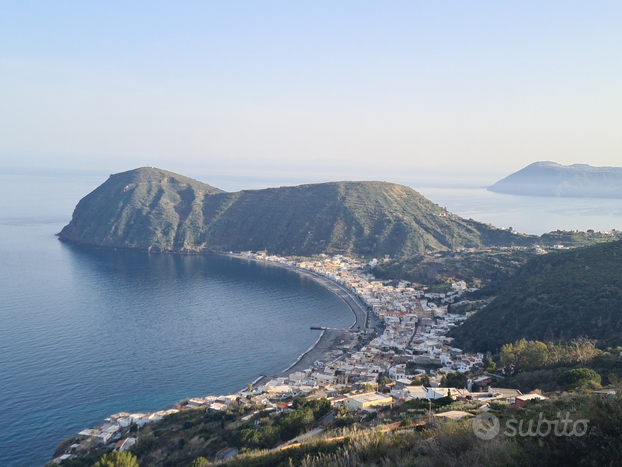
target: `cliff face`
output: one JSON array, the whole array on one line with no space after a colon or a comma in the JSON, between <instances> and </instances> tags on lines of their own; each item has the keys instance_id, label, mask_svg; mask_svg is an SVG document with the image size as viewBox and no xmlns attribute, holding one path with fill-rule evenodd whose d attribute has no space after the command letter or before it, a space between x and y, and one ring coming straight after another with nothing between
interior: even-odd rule
<instances>
[{"instance_id":1,"label":"cliff face","mask_svg":"<svg viewBox=\"0 0 622 467\"><path fill-rule=\"evenodd\" d=\"M488 187L488 191L510 194L536 196L576 197L622 198L622 168L608 167L594 167L583 164L577 164L566 166L552 162L536 162L507 177Z\"/></svg>"},{"instance_id":2,"label":"cliff face","mask_svg":"<svg viewBox=\"0 0 622 467\"><path fill-rule=\"evenodd\" d=\"M72 221L58 234L62 241L110 247L162 251L196 252L210 250L267 250L272 253L291 255L307 255L321 253L352 253L366 255L402 255L457 248L489 245L532 244L534 237L517 235L448 213L409 187L383 182L337 182L228 193L203 183L169 172L152 168L142 168L110 176L106 182L80 201L74 212Z\"/></svg>"}]
</instances>

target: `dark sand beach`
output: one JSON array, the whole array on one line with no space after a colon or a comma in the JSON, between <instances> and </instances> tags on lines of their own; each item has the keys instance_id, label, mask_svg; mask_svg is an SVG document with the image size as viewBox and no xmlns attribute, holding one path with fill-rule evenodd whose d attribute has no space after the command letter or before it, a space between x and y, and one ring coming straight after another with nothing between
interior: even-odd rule
<instances>
[{"instance_id":1,"label":"dark sand beach","mask_svg":"<svg viewBox=\"0 0 622 467\"><path fill-rule=\"evenodd\" d=\"M365 327L367 320L367 308L357 296L346 287L326 277L309 270L295 267L280 263L264 261L236 254L229 254L228 256L285 268L304 276L308 277L319 283L338 296L349 306L355 318L354 322L349 330L343 329L326 329L317 333L322 333L317 342L295 362L289 367L277 374L264 376L255 381L252 385L257 386L264 384L272 378L286 376L292 373L313 367L316 361L325 362L333 359L330 354L344 347L350 347L356 338L356 331Z\"/></svg>"}]
</instances>

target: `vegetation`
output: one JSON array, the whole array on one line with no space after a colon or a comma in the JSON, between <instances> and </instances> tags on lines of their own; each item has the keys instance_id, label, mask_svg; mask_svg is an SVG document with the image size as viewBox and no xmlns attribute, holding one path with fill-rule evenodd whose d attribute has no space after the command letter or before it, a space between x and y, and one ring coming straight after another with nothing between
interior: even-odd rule
<instances>
[{"instance_id":1,"label":"vegetation","mask_svg":"<svg viewBox=\"0 0 622 467\"><path fill-rule=\"evenodd\" d=\"M506 374L512 375L527 371L532 371L547 367L572 364L588 364L600 352L594 347L594 342L584 338L580 338L565 345L550 343L546 344L538 341L527 341L523 339L512 344L507 344L502 347L499 355L501 365L504 366Z\"/></svg>"},{"instance_id":2,"label":"vegetation","mask_svg":"<svg viewBox=\"0 0 622 467\"><path fill-rule=\"evenodd\" d=\"M282 442L294 438L303 432L312 428L316 422L330 411L331 407L328 399L319 399L308 401L302 397L294 400L294 410L281 416L272 424L265 424L257 429L251 422L241 425L236 429L231 439L232 443L239 448L256 449L264 449L271 448Z\"/></svg>"},{"instance_id":3,"label":"vegetation","mask_svg":"<svg viewBox=\"0 0 622 467\"><path fill-rule=\"evenodd\" d=\"M72 220L58 235L64 241L110 247L162 251L199 252L209 250L267 250L271 253L290 255L310 255L322 253L348 253L366 256L377 255L403 256L427 252L494 245L532 245L537 237L520 235L471 220L466 220L451 214L408 187L384 182L339 182L227 193L192 179L154 168L142 168L110 176L105 183L81 200L74 212Z\"/></svg>"},{"instance_id":4,"label":"vegetation","mask_svg":"<svg viewBox=\"0 0 622 467\"><path fill-rule=\"evenodd\" d=\"M443 252L398 258L388 262L377 265L373 271L375 276L385 279L406 280L427 285L443 284L448 287L452 282L463 280L468 284L476 287L496 285L506 280L516 273L522 265L535 255L533 251L507 249L507 250L466 251L458 252Z\"/></svg>"},{"instance_id":5,"label":"vegetation","mask_svg":"<svg viewBox=\"0 0 622 467\"><path fill-rule=\"evenodd\" d=\"M418 413L410 402L392 412L383 413L384 422L396 421L402 426L416 428L392 433L383 433L377 428L361 426L342 432L346 439L334 441L320 439L308 442L299 447L278 452L250 451L224 463L228 467L285 466L321 467L388 466L436 466L440 467L483 466L573 466L618 465L622 462L622 453L619 448L619 440L622 435L622 398L618 396L595 396L575 394L555 396L549 400L531 402L522 408L500 403L494 404L495 415L500 418L501 433L491 440L480 440L474 434L471 421L467 419L457 422L434 422L424 413ZM510 419L523 420L526 426L530 420L535 427L541 413L548 421L563 418L562 413L572 420L588 420L585 435L571 437L548 434L544 436L512 436L512 432L506 428ZM474 410L466 404L455 403L439 410Z\"/></svg>"},{"instance_id":6,"label":"vegetation","mask_svg":"<svg viewBox=\"0 0 622 467\"><path fill-rule=\"evenodd\" d=\"M582 382L595 380L592 371L577 371L565 369L561 372L568 384L580 388L575 392L549 394L550 400L531 401L521 408L497 400L489 405L503 428L512 419L537 422L541 413L548 421L564 418L566 413L572 420L587 419L586 434L581 437L554 436L509 436L504 429L493 440L482 440L475 437L470 419L455 422L436 419L432 414L460 410L475 415L481 413L481 404L477 402L461 402L446 398L433 401L412 400L395 407L381 408L371 416L363 417L342 407L331 409L326 400L298 398L292 401L292 412L282 414L275 419L257 405L231 408L225 413L206 412L202 409L182 411L141 429L139 442L131 448L132 454L95 451L91 457L62 462L61 466L113 466L126 464L110 464L110 460L127 457L134 465L160 467L204 467L214 464L216 453L227 447L237 446L241 450L236 457L218 465L229 467L316 466L453 466L573 466L618 465L622 460L619 444L622 434L622 396L598 396L589 392L589 385L581 386ZM327 427L325 432L284 450L259 448L256 440L247 436L249 430L258 432L270 426L281 433L291 430L284 436L276 436L263 446L271 447L317 424L327 410L334 410L335 419ZM256 414L244 423L241 417ZM592 359L593 365L600 358L600 354ZM400 427L397 432L386 431Z\"/></svg>"},{"instance_id":7,"label":"vegetation","mask_svg":"<svg viewBox=\"0 0 622 467\"><path fill-rule=\"evenodd\" d=\"M462 280L471 286L484 289L471 297L476 298L483 298L494 295L502 288L506 281L516 274L523 265L536 256L536 250L516 247L502 247L476 250L444 251L396 258L379 264L373 270L374 275L380 278L392 280L405 280L430 286L441 286L438 291L444 291L454 282ZM607 235L599 232L555 231L543 235L534 242L542 246L562 245L576 247L588 246L615 240L619 234Z\"/></svg>"},{"instance_id":8,"label":"vegetation","mask_svg":"<svg viewBox=\"0 0 622 467\"><path fill-rule=\"evenodd\" d=\"M462 389L466 387L467 383L467 379L468 379L466 375L462 373L450 373L443 376L441 380L441 386L446 387L453 387L458 389Z\"/></svg>"},{"instance_id":9,"label":"vegetation","mask_svg":"<svg viewBox=\"0 0 622 467\"><path fill-rule=\"evenodd\" d=\"M594 342L581 338L568 344L559 344L520 340L503 346L497 358L505 377L494 382L494 386L513 388L526 392L538 387L545 391L559 391L597 389L602 385L619 385L622 381L622 347L600 350L594 347Z\"/></svg>"},{"instance_id":10,"label":"vegetation","mask_svg":"<svg viewBox=\"0 0 622 467\"><path fill-rule=\"evenodd\" d=\"M581 336L598 341L597 346L602 347L622 345L622 278L620 274L622 263L622 242L615 241L586 247L553 252L533 258L504 284L492 302L451 333L460 349L497 352L504 344L522 339L537 340L544 342L568 342Z\"/></svg>"},{"instance_id":11,"label":"vegetation","mask_svg":"<svg viewBox=\"0 0 622 467\"><path fill-rule=\"evenodd\" d=\"M111 453L103 455L99 461L95 463L94 467L138 467L138 464L136 460L136 456L133 455L129 452L111 452Z\"/></svg>"}]
</instances>

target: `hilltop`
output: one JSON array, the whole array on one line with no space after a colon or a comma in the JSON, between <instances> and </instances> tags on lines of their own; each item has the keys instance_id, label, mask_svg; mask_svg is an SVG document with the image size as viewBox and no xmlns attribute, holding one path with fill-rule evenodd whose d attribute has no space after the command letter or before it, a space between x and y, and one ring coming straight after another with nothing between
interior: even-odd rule
<instances>
[{"instance_id":1,"label":"hilltop","mask_svg":"<svg viewBox=\"0 0 622 467\"><path fill-rule=\"evenodd\" d=\"M159 169L145 167L110 176L108 180L80 201L75 210L71 222L58 234L61 240L82 244L153 251L190 252L241 250L267 250L271 253L286 255L309 255L323 253L400 256L435 251L491 246L530 245L538 238L512 232L454 215L430 201L409 187L385 182L334 182L257 190L246 190L230 193L192 179Z\"/></svg>"},{"instance_id":2,"label":"hilltop","mask_svg":"<svg viewBox=\"0 0 622 467\"><path fill-rule=\"evenodd\" d=\"M608 243L562 251L557 251L535 257L529 261L513 276L505 282L501 290L489 305L469 318L465 323L451 333L456 340L456 345L461 348L495 352L504 344L514 342L522 338L547 342L567 341L582 336L598 340L600 347L622 345L622 240Z\"/></svg>"},{"instance_id":3,"label":"hilltop","mask_svg":"<svg viewBox=\"0 0 622 467\"><path fill-rule=\"evenodd\" d=\"M536 196L572 197L622 198L622 168L612 167L594 167L585 164L563 165L549 161L534 163L510 175L487 188L490 191L509 194Z\"/></svg>"}]
</instances>

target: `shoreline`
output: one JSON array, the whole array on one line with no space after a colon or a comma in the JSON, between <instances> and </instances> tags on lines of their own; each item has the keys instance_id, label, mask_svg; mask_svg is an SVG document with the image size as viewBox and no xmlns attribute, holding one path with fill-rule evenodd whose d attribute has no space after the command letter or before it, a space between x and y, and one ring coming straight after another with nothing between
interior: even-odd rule
<instances>
[{"instance_id":1,"label":"shoreline","mask_svg":"<svg viewBox=\"0 0 622 467\"><path fill-rule=\"evenodd\" d=\"M327 354L338 350L352 338L352 332L365 327L367 321L371 316L355 294L346 287L326 277L312 271L276 262L265 261L233 253L212 253L241 260L253 261L257 263L280 267L286 269L313 280L335 294L347 304L355 318L354 322L348 330L342 329L323 329L321 334L317 341L290 365L280 372L274 375L261 375L251 384L255 387L264 384L272 378L287 376L288 374L312 368L317 360L326 363L329 359L323 357Z\"/></svg>"},{"instance_id":2,"label":"shoreline","mask_svg":"<svg viewBox=\"0 0 622 467\"><path fill-rule=\"evenodd\" d=\"M309 270L273 261L266 261L237 254L220 252L210 252L206 255L213 254L241 260L251 261L287 269L303 277L309 278L336 295L346 303L354 316L354 323L347 329L321 328L320 335L313 345L300 355L291 364L275 375L259 375L250 384L254 389L277 377L287 377L289 374L313 368L318 361L324 363L338 358L337 352L345 348L351 348L356 342L356 337L359 329L364 329L367 323L373 323L376 327L376 320L373 314L369 312L365 304L348 288L325 276ZM63 440L57 445L55 453L63 443L68 440Z\"/></svg>"},{"instance_id":3,"label":"shoreline","mask_svg":"<svg viewBox=\"0 0 622 467\"><path fill-rule=\"evenodd\" d=\"M260 260L233 253L219 253L213 252L213 254L224 256L237 259L251 261L262 264L279 267L296 273L302 276L310 278L332 292L344 301L349 307L355 318L354 322L349 329L353 329L358 326L364 328L367 320L368 312L357 296L345 286L313 271L277 262Z\"/></svg>"}]
</instances>

